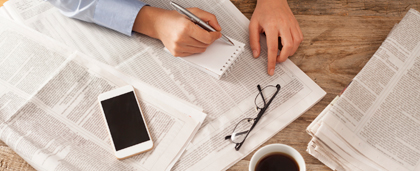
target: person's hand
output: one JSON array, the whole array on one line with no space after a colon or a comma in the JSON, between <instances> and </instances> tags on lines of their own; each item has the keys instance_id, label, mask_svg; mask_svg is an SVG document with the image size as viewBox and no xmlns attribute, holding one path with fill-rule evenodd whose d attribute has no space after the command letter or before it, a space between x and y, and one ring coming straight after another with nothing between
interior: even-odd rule
<instances>
[{"instance_id":1,"label":"person's hand","mask_svg":"<svg viewBox=\"0 0 420 171\"><path fill-rule=\"evenodd\" d=\"M257 5L251 19L249 26L250 42L251 48L253 52L253 55L256 59L260 54L261 50L260 43L260 33L265 32L267 40L267 46L268 58L267 71L269 75L273 75L274 73L275 66L277 62L284 62L287 58L295 53L303 39L303 35L297 21L294 16L286 0L258 0ZM277 56L278 48L278 39L279 35L281 37L283 48L281 51L279 56Z\"/></svg>"},{"instance_id":2,"label":"person's hand","mask_svg":"<svg viewBox=\"0 0 420 171\"><path fill-rule=\"evenodd\" d=\"M188 8L188 10L204 21L209 23L218 32L208 32L192 22L185 16L180 14L176 11L171 11L153 7L145 6L140 11L133 26L133 30L137 32L142 33L154 38L160 39L168 50L175 56L180 57L188 56L197 53L201 53L205 51L208 46L222 36L220 32L221 28L217 21L216 16L198 8Z\"/></svg>"}]
</instances>

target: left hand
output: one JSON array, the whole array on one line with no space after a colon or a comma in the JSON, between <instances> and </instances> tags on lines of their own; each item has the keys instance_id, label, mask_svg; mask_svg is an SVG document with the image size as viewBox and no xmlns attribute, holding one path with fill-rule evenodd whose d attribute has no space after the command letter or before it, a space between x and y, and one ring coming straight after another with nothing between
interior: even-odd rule
<instances>
[{"instance_id":1,"label":"left hand","mask_svg":"<svg viewBox=\"0 0 420 171\"><path fill-rule=\"evenodd\" d=\"M249 26L250 42L251 48L253 51L253 55L256 59L260 55L261 49L259 41L260 41L260 33L265 32L267 38L268 58L267 71L269 75L273 75L274 73L275 66L277 62L284 62L287 58L295 53L303 39L303 35L297 21L288 5L287 0L258 0L256 8L251 18ZM277 56L278 48L278 37L281 37L283 48L281 51L279 56Z\"/></svg>"}]
</instances>

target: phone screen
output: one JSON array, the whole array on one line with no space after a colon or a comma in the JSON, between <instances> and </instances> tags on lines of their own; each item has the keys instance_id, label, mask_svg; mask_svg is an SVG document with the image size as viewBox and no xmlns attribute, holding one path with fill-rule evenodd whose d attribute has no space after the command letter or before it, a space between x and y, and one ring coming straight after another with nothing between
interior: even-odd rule
<instances>
[{"instance_id":1,"label":"phone screen","mask_svg":"<svg viewBox=\"0 0 420 171\"><path fill-rule=\"evenodd\" d=\"M109 128L114 144L116 151L150 140L148 135L147 130L142 117L141 112L137 103L134 92L130 92L105 100L101 101L101 103Z\"/></svg>"}]
</instances>

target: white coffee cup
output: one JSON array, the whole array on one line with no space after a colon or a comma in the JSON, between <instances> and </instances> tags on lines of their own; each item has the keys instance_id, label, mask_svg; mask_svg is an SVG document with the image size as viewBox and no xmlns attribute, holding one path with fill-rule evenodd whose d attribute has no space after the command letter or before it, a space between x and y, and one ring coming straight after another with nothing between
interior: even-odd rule
<instances>
[{"instance_id":1,"label":"white coffee cup","mask_svg":"<svg viewBox=\"0 0 420 171\"><path fill-rule=\"evenodd\" d=\"M286 154L293 158L297 163L299 167L300 171L306 171L306 167L305 162L303 158L299 152L292 147L289 146L284 144L269 144L271 145L267 145L259 149L252 157L250 161L249 167L249 171L254 171L257 163L264 157L265 157L269 154L278 152Z\"/></svg>"}]
</instances>

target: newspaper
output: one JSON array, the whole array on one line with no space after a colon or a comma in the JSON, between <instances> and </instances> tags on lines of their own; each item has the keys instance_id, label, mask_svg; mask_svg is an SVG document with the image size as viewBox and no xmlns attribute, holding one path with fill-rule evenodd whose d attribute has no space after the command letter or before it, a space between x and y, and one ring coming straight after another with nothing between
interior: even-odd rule
<instances>
[{"instance_id":1,"label":"newspaper","mask_svg":"<svg viewBox=\"0 0 420 171\"><path fill-rule=\"evenodd\" d=\"M109 73L109 71L116 73L115 69L99 67L97 62L75 50L66 47L39 33L2 18L0 20L0 138L11 148L38 170L165 170L175 163L174 159L181 153L199 127L204 115L199 109L189 104L181 103L182 101L139 82L132 81L129 83L135 87L155 146L151 151L123 160L117 160L114 154L97 98L99 94L128 84L118 76Z\"/></svg>"},{"instance_id":2,"label":"newspaper","mask_svg":"<svg viewBox=\"0 0 420 171\"><path fill-rule=\"evenodd\" d=\"M3 16L4 18L11 19L11 18L5 9L5 7L1 6L0 9L0 16Z\"/></svg>"},{"instance_id":3,"label":"newspaper","mask_svg":"<svg viewBox=\"0 0 420 171\"><path fill-rule=\"evenodd\" d=\"M374 55L346 89L342 95L334 100L314 121L306 130L314 137L308 145L308 152L319 159L333 170L392 170L409 171L420 170L420 115L419 111L420 93L420 13L414 9L410 9L400 23L396 25Z\"/></svg>"},{"instance_id":4,"label":"newspaper","mask_svg":"<svg viewBox=\"0 0 420 171\"><path fill-rule=\"evenodd\" d=\"M46 2L38 0L27 1L21 0L11 0L4 5L13 19L52 38L78 50L99 61L109 64L125 74L142 81L165 92L201 107L208 114L201 128L178 162L174 165L173 170L222 170L226 169L253 151L302 114L322 98L326 93L296 66L289 60L277 65L274 76L268 76L266 72L267 61L265 47L258 59L253 59L251 49L247 48L240 56L240 59L226 76L218 80L163 51L164 46L160 41L135 32L131 37L126 36L94 24L88 23L65 17L56 9ZM241 42L249 43L248 28L249 20L229 1L220 0L198 1L185 1L176 1L186 7L197 7L215 14L222 29L222 33ZM274 101L239 151L235 151L234 144L223 138L230 134L235 124L240 120L247 117L256 117L254 102L255 97L258 93L257 84L262 86L280 84L282 88ZM148 0L147 3L156 7L170 9L169 0L156 1Z\"/></svg>"}]
</instances>

